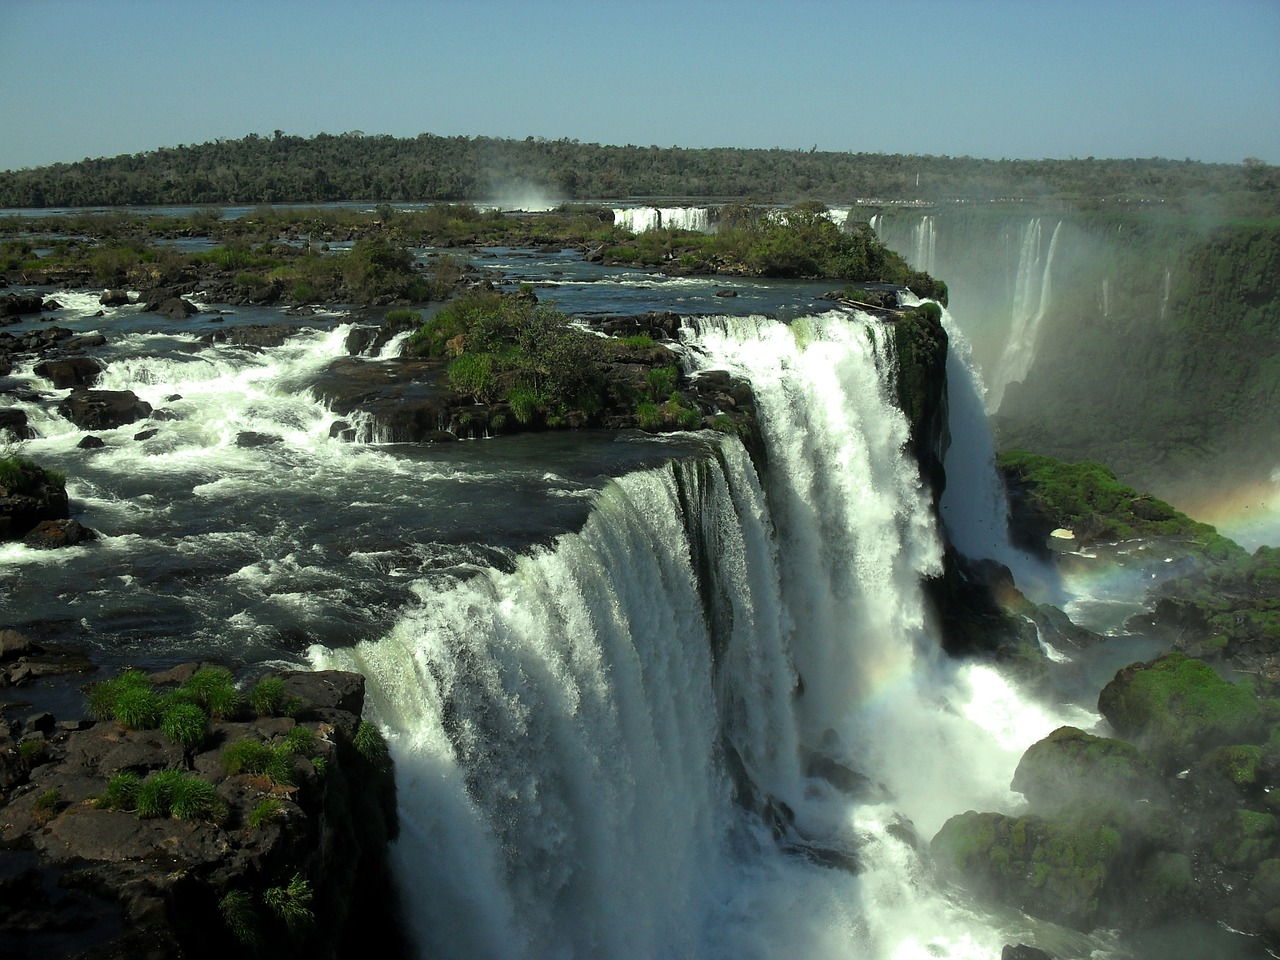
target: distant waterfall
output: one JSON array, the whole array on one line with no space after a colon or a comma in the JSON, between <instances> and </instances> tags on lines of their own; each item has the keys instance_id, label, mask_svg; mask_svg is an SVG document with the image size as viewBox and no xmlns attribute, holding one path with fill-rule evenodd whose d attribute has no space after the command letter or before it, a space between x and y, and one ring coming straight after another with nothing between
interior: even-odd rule
<instances>
[{"instance_id":1,"label":"distant waterfall","mask_svg":"<svg viewBox=\"0 0 1280 960\"><path fill-rule=\"evenodd\" d=\"M987 398L989 412L998 410L1008 384L1024 380L1034 359L1040 326L1051 303L1051 268L1063 221L1058 221L1054 228L1046 251L1043 246L1041 217L1031 219L1024 231L1016 277L1009 335L992 377Z\"/></svg>"},{"instance_id":2,"label":"distant waterfall","mask_svg":"<svg viewBox=\"0 0 1280 960\"><path fill-rule=\"evenodd\" d=\"M915 251L912 264L917 270L932 274L935 266L936 252L936 233L934 217L930 215L924 215L914 229L915 239Z\"/></svg>"},{"instance_id":3,"label":"distant waterfall","mask_svg":"<svg viewBox=\"0 0 1280 960\"><path fill-rule=\"evenodd\" d=\"M585 526L503 569L476 568L468 578L425 578L415 588L420 601L385 638L346 651L313 650L316 664L360 669L397 761L403 834L393 851L408 922L424 958L712 960L796 956L826 960L934 955L974 960L996 954L1004 937L993 923L940 896L909 837L914 823L926 840L950 813L1014 802L1007 785L1021 749L1060 722L1026 706L989 667L955 667L940 660L926 623L920 578L940 569L940 543L917 465L904 453L908 423L893 402L891 341L871 318L836 312L785 324L762 317L697 321L681 332L691 369L726 368L751 378L771 469L762 485L741 443L723 438L703 456L622 477L600 492Z\"/></svg>"},{"instance_id":4,"label":"distant waterfall","mask_svg":"<svg viewBox=\"0 0 1280 960\"><path fill-rule=\"evenodd\" d=\"M708 207L672 207L666 208L643 206L641 207L613 208L614 224L634 233L640 233L655 229L680 229L707 233L712 231L711 214Z\"/></svg>"}]
</instances>

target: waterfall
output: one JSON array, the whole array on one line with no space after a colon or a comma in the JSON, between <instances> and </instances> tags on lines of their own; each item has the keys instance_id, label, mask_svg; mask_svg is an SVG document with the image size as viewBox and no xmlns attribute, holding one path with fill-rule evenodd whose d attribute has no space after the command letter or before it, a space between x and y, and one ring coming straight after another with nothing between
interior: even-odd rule
<instances>
[{"instance_id":1,"label":"waterfall","mask_svg":"<svg viewBox=\"0 0 1280 960\"><path fill-rule=\"evenodd\" d=\"M934 218L930 215L924 215L914 229L914 256L912 265L918 270L928 273L933 273L935 264L936 244L936 235Z\"/></svg>"},{"instance_id":2,"label":"waterfall","mask_svg":"<svg viewBox=\"0 0 1280 960\"><path fill-rule=\"evenodd\" d=\"M987 399L989 412L998 410L1007 385L1024 380L1034 360L1040 326L1051 303L1051 268L1063 221L1058 221L1054 228L1046 251L1043 247L1041 218L1032 218L1024 230L1015 284L1010 332L992 378Z\"/></svg>"},{"instance_id":3,"label":"waterfall","mask_svg":"<svg viewBox=\"0 0 1280 960\"><path fill-rule=\"evenodd\" d=\"M344 650L312 649L315 665L359 669L369 680L370 707L385 730L397 763L403 833L392 853L410 931L425 958L699 958L993 956L1004 939L995 921L971 912L936 891L912 835L927 839L952 812L1017 805L1007 786L1021 749L1062 722L1025 705L990 667L958 667L940 658L926 621L920 578L940 570L941 545L918 468L904 452L909 427L892 400L893 351L884 327L866 316L834 312L786 324L760 317L692 320L681 333L689 370L728 369L752 380L769 466L763 481L738 440L708 435L708 454L625 476L606 485L581 529L497 568L475 567L463 578L424 578L415 588L419 601L385 637Z\"/></svg>"},{"instance_id":4,"label":"waterfall","mask_svg":"<svg viewBox=\"0 0 1280 960\"><path fill-rule=\"evenodd\" d=\"M712 230L710 211L708 207L677 207L663 208L648 206L641 207L613 208L614 224L634 233L641 233L655 229L681 229L706 233Z\"/></svg>"}]
</instances>

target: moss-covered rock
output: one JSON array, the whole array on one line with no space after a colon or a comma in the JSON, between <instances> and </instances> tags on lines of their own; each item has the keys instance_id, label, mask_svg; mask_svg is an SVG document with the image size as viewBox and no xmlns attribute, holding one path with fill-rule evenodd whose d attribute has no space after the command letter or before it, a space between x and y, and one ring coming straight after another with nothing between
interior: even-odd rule
<instances>
[{"instance_id":1,"label":"moss-covered rock","mask_svg":"<svg viewBox=\"0 0 1280 960\"><path fill-rule=\"evenodd\" d=\"M1115 825L1083 809L1069 816L1053 819L1030 816L1018 817L970 811L949 819L932 841L931 851L942 874L983 897L1010 904L1032 915L1081 929L1090 929L1098 922L1114 872L1122 859L1123 839Z\"/></svg>"},{"instance_id":2,"label":"moss-covered rock","mask_svg":"<svg viewBox=\"0 0 1280 960\"><path fill-rule=\"evenodd\" d=\"M1162 765L1187 764L1215 745L1260 743L1266 732L1262 707L1250 689L1227 682L1204 662L1175 652L1145 663L1133 664L1119 671L1099 695L1098 710L1121 736L1132 740Z\"/></svg>"},{"instance_id":3,"label":"moss-covered rock","mask_svg":"<svg viewBox=\"0 0 1280 960\"><path fill-rule=\"evenodd\" d=\"M1219 823L1209 842L1209 851L1217 861L1229 870L1246 871L1280 854L1280 820L1270 814L1240 808L1230 812Z\"/></svg>"},{"instance_id":4,"label":"moss-covered rock","mask_svg":"<svg viewBox=\"0 0 1280 960\"><path fill-rule=\"evenodd\" d=\"M1163 801L1166 791L1153 764L1132 744L1114 739L1095 736L1073 727L1060 728L1028 748L1017 767L1011 787L1025 795L1032 809L1045 813L1052 813L1073 802L1102 795L1122 801Z\"/></svg>"}]
</instances>

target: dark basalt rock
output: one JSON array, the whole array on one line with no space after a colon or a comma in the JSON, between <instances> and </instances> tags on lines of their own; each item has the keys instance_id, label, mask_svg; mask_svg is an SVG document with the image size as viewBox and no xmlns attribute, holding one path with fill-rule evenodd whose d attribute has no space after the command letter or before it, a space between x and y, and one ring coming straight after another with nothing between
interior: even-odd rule
<instances>
[{"instance_id":1,"label":"dark basalt rock","mask_svg":"<svg viewBox=\"0 0 1280 960\"><path fill-rule=\"evenodd\" d=\"M148 305L147 312L153 312L162 317L175 320L185 319L199 312L197 307L181 297L172 297L163 301L153 309Z\"/></svg>"},{"instance_id":2,"label":"dark basalt rock","mask_svg":"<svg viewBox=\"0 0 1280 960\"><path fill-rule=\"evenodd\" d=\"M37 549L54 549L77 545L97 539L97 533L73 519L43 521L24 537L24 544Z\"/></svg>"},{"instance_id":3,"label":"dark basalt rock","mask_svg":"<svg viewBox=\"0 0 1280 960\"><path fill-rule=\"evenodd\" d=\"M76 446L81 449L99 449L105 447L105 441L98 437L91 435L87 435L81 439Z\"/></svg>"},{"instance_id":4,"label":"dark basalt rock","mask_svg":"<svg viewBox=\"0 0 1280 960\"><path fill-rule=\"evenodd\" d=\"M78 387L92 387L96 382L103 369L103 365L97 360L86 357L74 357L72 358L42 361L34 366L33 372L49 381L55 389L66 389Z\"/></svg>"},{"instance_id":5,"label":"dark basalt rock","mask_svg":"<svg viewBox=\"0 0 1280 960\"><path fill-rule=\"evenodd\" d=\"M68 519L69 507L64 483L38 466L27 461L16 484L11 487L0 486L0 541L20 539L42 522Z\"/></svg>"},{"instance_id":6,"label":"dark basalt rock","mask_svg":"<svg viewBox=\"0 0 1280 960\"><path fill-rule=\"evenodd\" d=\"M186 752L158 730L132 730L113 722L56 721L45 713L34 713L15 731L0 725L0 893L6 908L0 921L4 945L22 958L78 956L188 960L193 957L268 955L329 960L367 950L369 930L378 930L380 954L398 960L407 955L385 859L387 843L397 834L393 768L381 740L363 731L364 677L338 672L279 674L295 716L254 716L247 711L215 724L204 746ZM207 818L143 817L99 802L111 777L122 770L144 777L166 770L209 783L226 813ZM294 755L290 786L258 774L225 772L221 756L226 745L248 737L275 749L296 726L307 727L309 746ZM309 885L308 924L289 927L268 908L269 888L285 887L295 876ZM246 907L253 926L237 935L225 905L229 894ZM152 677L154 683L179 683L196 671L194 664ZM250 818L266 797L278 806L278 813L258 823Z\"/></svg>"},{"instance_id":7,"label":"dark basalt rock","mask_svg":"<svg viewBox=\"0 0 1280 960\"><path fill-rule=\"evenodd\" d=\"M27 314L40 313L43 309L43 300L39 295L11 294L0 298L0 317L16 317Z\"/></svg>"},{"instance_id":8,"label":"dark basalt rock","mask_svg":"<svg viewBox=\"0 0 1280 960\"><path fill-rule=\"evenodd\" d=\"M0 433L6 433L16 440L32 439L35 435L34 431L30 428L25 411L13 408L0 409Z\"/></svg>"},{"instance_id":9,"label":"dark basalt rock","mask_svg":"<svg viewBox=\"0 0 1280 960\"><path fill-rule=\"evenodd\" d=\"M253 448L282 442L283 438L279 436L250 431L244 431L237 434L236 446L243 448Z\"/></svg>"},{"instance_id":10,"label":"dark basalt rock","mask_svg":"<svg viewBox=\"0 0 1280 960\"><path fill-rule=\"evenodd\" d=\"M73 391L58 407L59 413L83 430L99 430L112 429L146 418L152 411L151 405L137 397L132 391L78 390Z\"/></svg>"},{"instance_id":11,"label":"dark basalt rock","mask_svg":"<svg viewBox=\"0 0 1280 960\"><path fill-rule=\"evenodd\" d=\"M111 289L103 292L99 299L101 305L115 307L127 305L131 302L129 294L126 290L120 289Z\"/></svg>"}]
</instances>

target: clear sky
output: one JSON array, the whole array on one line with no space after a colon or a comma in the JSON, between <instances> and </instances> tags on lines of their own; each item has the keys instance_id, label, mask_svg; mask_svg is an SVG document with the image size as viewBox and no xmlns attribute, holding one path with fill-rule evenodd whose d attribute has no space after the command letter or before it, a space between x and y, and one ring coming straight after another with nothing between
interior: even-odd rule
<instances>
[{"instance_id":1,"label":"clear sky","mask_svg":"<svg viewBox=\"0 0 1280 960\"><path fill-rule=\"evenodd\" d=\"M566 138L612 144L765 147L1008 158L1155 157L1237 163L1249 155L1280 164L1280 0L740 0L591 0L417 0L0 0L0 170L282 131L303 136L324 132Z\"/></svg>"}]
</instances>

